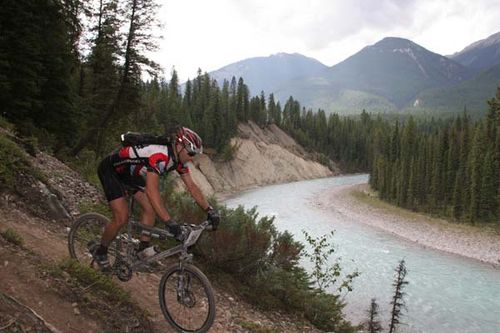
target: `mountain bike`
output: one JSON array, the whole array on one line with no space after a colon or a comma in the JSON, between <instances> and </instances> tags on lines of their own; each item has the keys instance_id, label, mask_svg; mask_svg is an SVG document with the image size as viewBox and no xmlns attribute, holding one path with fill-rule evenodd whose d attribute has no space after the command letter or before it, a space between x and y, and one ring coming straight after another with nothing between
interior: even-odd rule
<instances>
[{"instance_id":1,"label":"mountain bike","mask_svg":"<svg viewBox=\"0 0 500 333\"><path fill-rule=\"evenodd\" d=\"M213 288L204 273L192 264L193 255L187 250L196 243L203 232L212 228L208 220L198 225L190 224L183 224L181 228L185 234L184 241L178 245L157 253L149 258L141 259L136 255L140 240L133 236L144 234L163 242L174 236L164 229L143 225L132 218L134 200L132 196L129 201L129 207L130 217L127 226L126 231L118 235L109 247L108 254L111 266L111 273L124 283L132 278L133 272L154 271L154 265L158 266L159 261L178 254L178 262L168 267L162 276L159 287L159 300L162 313L171 326L179 332L207 332L214 322L215 316L215 300ZM74 221L70 229L68 237L68 244L70 256L85 265L97 268L92 256L88 249L92 243L99 242L105 226L110 223L108 218L98 213L85 213Z\"/></svg>"}]
</instances>

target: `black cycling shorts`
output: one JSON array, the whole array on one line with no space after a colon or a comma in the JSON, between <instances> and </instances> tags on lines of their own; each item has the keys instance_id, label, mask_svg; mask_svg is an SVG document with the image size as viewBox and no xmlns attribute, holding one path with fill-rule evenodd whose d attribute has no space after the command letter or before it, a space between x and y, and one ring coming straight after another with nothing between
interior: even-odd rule
<instances>
[{"instance_id":1,"label":"black cycling shorts","mask_svg":"<svg viewBox=\"0 0 500 333\"><path fill-rule=\"evenodd\" d=\"M100 163L98 167L98 176L103 187L106 198L109 202L118 198L124 197L135 194L138 190L143 190L145 186L145 181L143 177L139 176L121 175L116 172L111 162L110 157L105 157Z\"/></svg>"}]
</instances>

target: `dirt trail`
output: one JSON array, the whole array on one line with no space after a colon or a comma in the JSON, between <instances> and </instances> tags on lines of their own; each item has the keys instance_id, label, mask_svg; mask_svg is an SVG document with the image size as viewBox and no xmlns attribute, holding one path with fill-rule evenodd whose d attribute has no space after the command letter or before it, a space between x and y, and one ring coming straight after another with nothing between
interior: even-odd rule
<instances>
[{"instance_id":1,"label":"dirt trail","mask_svg":"<svg viewBox=\"0 0 500 333\"><path fill-rule=\"evenodd\" d=\"M41 257L42 261L57 262L68 258L67 238L67 227L59 223L45 221L27 214L13 207L6 207L4 203L0 208L0 232L4 232L7 228L13 229L23 237L25 249L30 250L23 253L4 241L0 246L0 282L0 291L16 297L21 302L34 310L55 327L62 332L102 332L99 322L80 313L75 308L74 301L61 299L60 295L50 289L50 283L37 275L38 269L28 259L30 251ZM216 290L217 315L216 320L210 332L250 332L254 330L244 328L242 323L250 323L262 327L271 328L276 332L319 332L301 320L277 313L261 313L245 302L220 290ZM175 332L165 320L159 306L157 291L160 276L156 274L137 273L129 282L119 284L130 293L134 301L149 313L149 318L153 325L154 332Z\"/></svg>"},{"instance_id":2,"label":"dirt trail","mask_svg":"<svg viewBox=\"0 0 500 333\"><path fill-rule=\"evenodd\" d=\"M1 242L0 261L2 264L2 269L0 269L0 292L10 295L15 295L15 299L32 309L58 330L61 332L95 332L102 331L98 323L91 318L77 313L77 308L74 303L68 300L62 299L60 295L51 289L49 282L37 276L37 269L33 267L26 255L18 253L15 249ZM0 317L5 321L10 317L15 318L17 313L5 313L1 310L2 314Z\"/></svg>"},{"instance_id":3,"label":"dirt trail","mask_svg":"<svg viewBox=\"0 0 500 333\"><path fill-rule=\"evenodd\" d=\"M15 195L9 192L0 192L0 233L11 228L25 240L22 248L11 245L0 236L0 291L15 298L38 313L58 330L62 332L109 332L109 326L78 309L78 305L72 299L70 290L64 295L64 286L59 285L48 276L40 276L40 265L51 263L57 264L68 257L67 236L69 222L50 221L42 208L46 206L43 196L37 195L42 192L39 180L23 183L22 191L17 191L20 195ZM251 305L226 291L223 286L215 286L217 312L215 321L210 332L319 332L302 319L274 312L260 312ZM70 216L74 217L78 215L82 204L93 204L103 201L101 192L91 184L83 180L79 174L57 159L47 154L39 152L36 157L29 157L34 167L42 173L52 196L55 195ZM121 287L129 292L134 302L147 311L149 320L152 324L152 332L174 332L165 320L159 306L157 291L160 275L139 273L126 283L119 282ZM332 174L326 167L318 165L318 172L311 174L309 178ZM276 141L286 141L281 133L275 134L276 138L267 143L274 148ZM292 151L299 149L293 140L287 144ZM300 162L300 169L310 169L309 164ZM236 189L240 184L234 183L227 189ZM0 328L4 323L3 318L0 310ZM127 314L117 313L116 317L127 317ZM258 178L255 183L267 183ZM294 159L298 158L294 153L290 153ZM35 216L46 216L41 219ZM217 189L224 189L223 185Z\"/></svg>"},{"instance_id":4,"label":"dirt trail","mask_svg":"<svg viewBox=\"0 0 500 333\"><path fill-rule=\"evenodd\" d=\"M98 332L102 330L98 322L92 318L81 314L73 300L62 298L60 294L52 289L50 278L43 276L38 267L41 263L37 256L10 244L0 237L0 292L13 296L19 302L33 310L52 326L60 332ZM0 231L4 231L8 227L21 232L26 226L21 223L17 223L12 219L20 214L15 214L5 219L5 214L0 223ZM31 249L40 248L38 238L44 233L35 228L38 232L26 234L25 240L27 248ZM3 324L11 318L18 318L20 313L15 313L5 308L1 312L0 319ZM51 237L45 237L44 243ZM48 247L47 251L52 252Z\"/></svg>"}]
</instances>

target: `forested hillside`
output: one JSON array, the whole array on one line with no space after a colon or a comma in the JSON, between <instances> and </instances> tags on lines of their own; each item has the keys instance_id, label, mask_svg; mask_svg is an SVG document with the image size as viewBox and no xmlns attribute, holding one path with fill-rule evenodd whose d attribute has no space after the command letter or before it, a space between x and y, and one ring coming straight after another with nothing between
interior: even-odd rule
<instances>
[{"instance_id":1,"label":"forested hillside","mask_svg":"<svg viewBox=\"0 0 500 333\"><path fill-rule=\"evenodd\" d=\"M497 89L497 98L489 102L490 110L485 120L472 122L466 113L452 121L440 125L417 122L412 118L403 125L396 124L389 132L380 132L376 140L381 144L376 148L370 181L371 186L379 191L382 198L398 205L415 210L421 210L446 216L459 220L496 222L500 221L500 175L498 171L500 167L500 89Z\"/></svg>"},{"instance_id":2,"label":"forested hillside","mask_svg":"<svg viewBox=\"0 0 500 333\"><path fill-rule=\"evenodd\" d=\"M199 131L210 154L230 158L232 149L230 139L235 135L238 122L254 121L261 126L275 124L294 136L305 148L323 153L316 158L327 164L329 158L338 161L346 171L373 171L372 184L385 198L401 205L468 219L493 219L498 217L498 120L498 100L490 102L488 120L475 123L465 115L454 121L431 120L372 115L365 112L356 117L345 117L305 108L291 96L282 106L273 94L252 96L242 77L218 82L200 70L197 77L187 82L181 94L177 73L173 71L168 82L164 78L161 69L146 56L156 49L158 40L154 36L156 24L157 2L149 0L67 1L41 0L37 1L7 1L0 15L3 36L0 40L0 114L14 124L19 133L38 142L39 147L51 150L68 159L78 155L93 163L115 147L119 134L128 130L135 130L161 133L172 124L179 122ZM394 118L402 118L402 123L394 125ZM146 82L142 76L147 72L149 78ZM444 192L441 184L450 187ZM452 194L459 190L465 194Z\"/></svg>"},{"instance_id":3,"label":"forested hillside","mask_svg":"<svg viewBox=\"0 0 500 333\"><path fill-rule=\"evenodd\" d=\"M500 222L500 216L500 118L500 87L495 99L488 101L489 111L485 118L474 120L466 112L454 118L438 119L424 117L372 115L364 112L358 117L340 117L334 113L327 117L324 111L301 110L300 103L291 98L286 103L283 114L285 119L275 120L304 146L322 153L327 157L338 161L346 171L371 171L370 185L379 192L381 198L403 207L449 217L461 221L475 221Z\"/></svg>"}]
</instances>

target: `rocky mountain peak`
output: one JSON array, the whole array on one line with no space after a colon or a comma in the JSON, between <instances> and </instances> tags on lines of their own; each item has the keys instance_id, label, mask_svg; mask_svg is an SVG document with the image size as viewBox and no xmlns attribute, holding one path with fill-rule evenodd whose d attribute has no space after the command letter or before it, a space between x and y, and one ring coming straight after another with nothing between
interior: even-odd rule
<instances>
[{"instance_id":1,"label":"rocky mountain peak","mask_svg":"<svg viewBox=\"0 0 500 333\"><path fill-rule=\"evenodd\" d=\"M484 39L475 42L471 44L465 48L461 51L454 54L455 55L470 51L474 49L481 48L498 45L500 48L500 32L498 32Z\"/></svg>"},{"instance_id":2,"label":"rocky mountain peak","mask_svg":"<svg viewBox=\"0 0 500 333\"><path fill-rule=\"evenodd\" d=\"M462 64L462 65L470 67L477 70L482 70L493 66L500 63L500 31L484 39L473 43L466 47L461 51L450 56L450 58Z\"/></svg>"}]
</instances>

